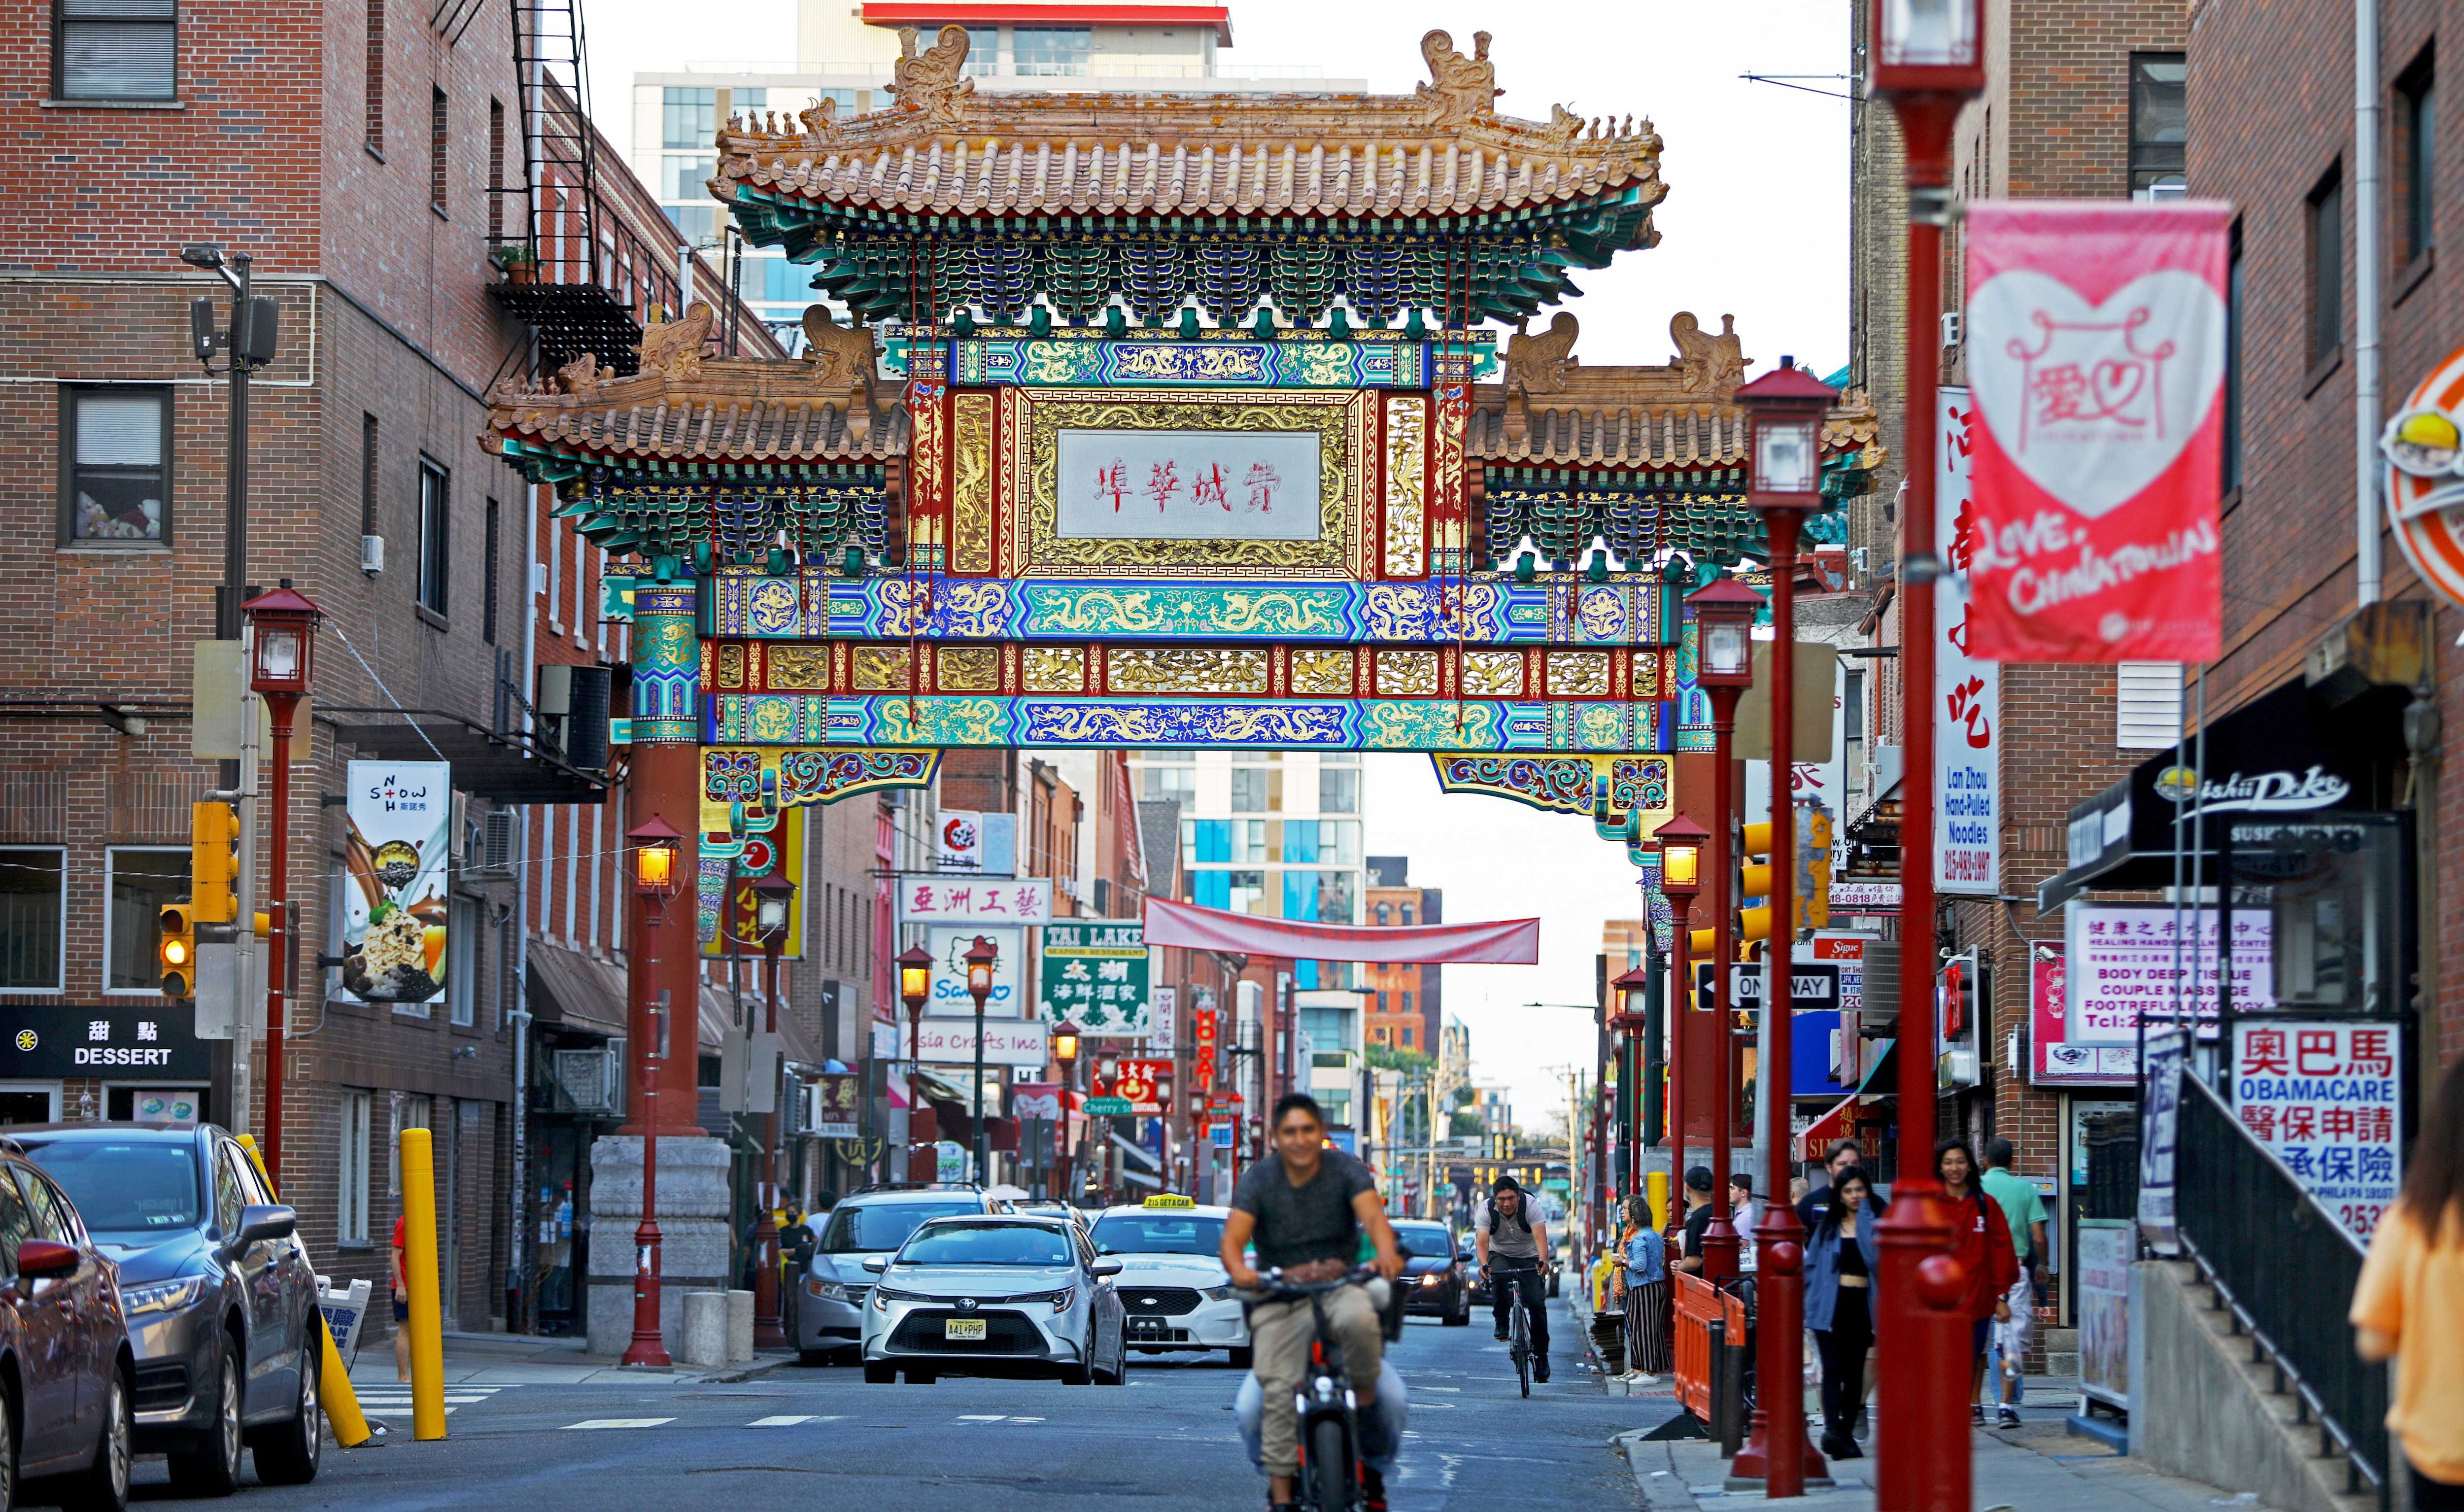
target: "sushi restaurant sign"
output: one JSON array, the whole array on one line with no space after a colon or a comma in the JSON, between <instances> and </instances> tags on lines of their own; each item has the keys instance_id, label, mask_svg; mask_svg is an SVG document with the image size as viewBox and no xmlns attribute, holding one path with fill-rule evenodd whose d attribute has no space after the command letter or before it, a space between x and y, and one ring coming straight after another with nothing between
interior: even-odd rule
<instances>
[{"instance_id":1,"label":"sushi restaurant sign","mask_svg":"<svg viewBox=\"0 0 2464 1512\"><path fill-rule=\"evenodd\" d=\"M451 780L449 763L355 761L348 764L343 991L352 999L416 1010L443 997L446 976Z\"/></svg>"}]
</instances>

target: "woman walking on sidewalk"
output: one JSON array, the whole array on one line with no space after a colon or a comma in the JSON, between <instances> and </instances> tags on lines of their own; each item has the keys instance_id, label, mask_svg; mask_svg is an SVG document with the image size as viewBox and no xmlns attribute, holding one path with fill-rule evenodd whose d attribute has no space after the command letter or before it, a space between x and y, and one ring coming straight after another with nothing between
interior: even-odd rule
<instances>
[{"instance_id":1,"label":"woman walking on sidewalk","mask_svg":"<svg viewBox=\"0 0 2464 1512\"><path fill-rule=\"evenodd\" d=\"M1971 1322L1971 1421L1980 1427L1985 1421L1982 1392L1986 1350L1993 1324L2009 1317L2008 1294L2019 1276L2016 1254L2003 1209L1980 1189L1974 1153L1963 1139L1941 1140L1936 1147L1936 1173L1947 1199L1960 1214L1954 1222L1959 1241L1951 1256L1969 1280L1963 1311Z\"/></svg>"},{"instance_id":2,"label":"woman walking on sidewalk","mask_svg":"<svg viewBox=\"0 0 2464 1512\"><path fill-rule=\"evenodd\" d=\"M1861 1168L1851 1166L1834 1174L1830 1197L1806 1246L1804 1322L1815 1336L1822 1369L1820 1402L1825 1426L1820 1447L1833 1459L1861 1457L1853 1430L1864 1396L1864 1362L1874 1341L1872 1279L1881 1269L1875 1213L1868 1210L1869 1183Z\"/></svg>"},{"instance_id":3,"label":"woman walking on sidewalk","mask_svg":"<svg viewBox=\"0 0 2464 1512\"><path fill-rule=\"evenodd\" d=\"M2373 1236L2349 1310L2361 1356L2374 1362L2397 1355L2395 1391L2386 1424L2401 1445L2411 1471L2412 1505L2418 1512L2464 1512L2464 1057L2450 1064L2420 1126L2399 1201L2384 1217Z\"/></svg>"},{"instance_id":4,"label":"woman walking on sidewalk","mask_svg":"<svg viewBox=\"0 0 2464 1512\"><path fill-rule=\"evenodd\" d=\"M1628 1229L1621 1270L1625 1303L1626 1379L1635 1384L1652 1385L1671 1370L1672 1340L1669 1333L1671 1282L1667 1269L1664 1239L1653 1227L1647 1204L1639 1197L1627 1197L1623 1209Z\"/></svg>"}]
</instances>

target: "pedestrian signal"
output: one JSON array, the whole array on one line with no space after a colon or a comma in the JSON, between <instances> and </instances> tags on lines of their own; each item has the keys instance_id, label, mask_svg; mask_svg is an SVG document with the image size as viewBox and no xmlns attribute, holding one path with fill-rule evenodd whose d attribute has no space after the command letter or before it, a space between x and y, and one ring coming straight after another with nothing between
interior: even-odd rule
<instances>
[{"instance_id":1,"label":"pedestrian signal","mask_svg":"<svg viewBox=\"0 0 2464 1512\"><path fill-rule=\"evenodd\" d=\"M163 905L158 913L158 962L162 973L161 989L165 997L189 1000L195 995L196 925L188 903Z\"/></svg>"}]
</instances>

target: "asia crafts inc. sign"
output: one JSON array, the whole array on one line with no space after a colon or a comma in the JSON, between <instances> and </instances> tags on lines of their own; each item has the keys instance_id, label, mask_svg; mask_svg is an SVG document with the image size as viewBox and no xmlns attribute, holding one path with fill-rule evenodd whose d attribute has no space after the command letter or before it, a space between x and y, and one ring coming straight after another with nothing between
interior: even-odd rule
<instances>
[{"instance_id":1,"label":"asia crafts inc. sign","mask_svg":"<svg viewBox=\"0 0 2464 1512\"><path fill-rule=\"evenodd\" d=\"M1052 917L1052 884L1048 878L987 879L907 879L900 881L896 889L897 920L901 924L1041 925Z\"/></svg>"},{"instance_id":2,"label":"asia crafts inc. sign","mask_svg":"<svg viewBox=\"0 0 2464 1512\"><path fill-rule=\"evenodd\" d=\"M2397 1028L2383 1022L2268 1019L2234 1023L2232 1090L2235 1116L2254 1140L2270 1150L2291 1173L2357 1238L2366 1241L2398 1194L2401 1176L2401 1047Z\"/></svg>"}]
</instances>

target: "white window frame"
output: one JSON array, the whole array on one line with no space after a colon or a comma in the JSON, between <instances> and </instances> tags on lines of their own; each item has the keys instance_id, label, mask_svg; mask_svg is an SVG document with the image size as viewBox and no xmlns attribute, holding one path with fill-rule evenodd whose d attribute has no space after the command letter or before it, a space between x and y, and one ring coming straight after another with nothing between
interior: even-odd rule
<instances>
[{"instance_id":1,"label":"white window frame","mask_svg":"<svg viewBox=\"0 0 2464 1512\"><path fill-rule=\"evenodd\" d=\"M66 937L68 909L66 893L68 880L65 845L33 844L0 845L0 852L48 852L59 857L59 926L56 946L57 974L54 985L47 987L0 985L0 992L23 996L65 996L67 968Z\"/></svg>"},{"instance_id":2,"label":"white window frame","mask_svg":"<svg viewBox=\"0 0 2464 1512\"><path fill-rule=\"evenodd\" d=\"M337 1242L342 1244L365 1244L370 1242L369 1141L372 1116L372 1094L366 1090L345 1089L340 1103L340 1144L338 1169Z\"/></svg>"},{"instance_id":3,"label":"white window frame","mask_svg":"<svg viewBox=\"0 0 2464 1512\"><path fill-rule=\"evenodd\" d=\"M447 979L445 995L451 1025L465 1027L476 1026L476 997L480 990L476 969L479 931L484 926L482 908L475 900L463 897L448 897Z\"/></svg>"},{"instance_id":4,"label":"white window frame","mask_svg":"<svg viewBox=\"0 0 2464 1512\"><path fill-rule=\"evenodd\" d=\"M428 1094L395 1093L389 1097L392 1130L388 1141L389 1150L388 1196L398 1198L402 1194L399 1137L404 1129L413 1128L433 1129L434 1099Z\"/></svg>"},{"instance_id":5,"label":"white window frame","mask_svg":"<svg viewBox=\"0 0 2464 1512\"><path fill-rule=\"evenodd\" d=\"M106 845L101 914L103 926L102 949L98 966L100 991L104 996L121 997L160 997L160 979L153 985L141 988L116 988L111 985L111 971L115 941L113 935L113 889L116 879L116 860L121 853L188 854L185 846Z\"/></svg>"}]
</instances>

